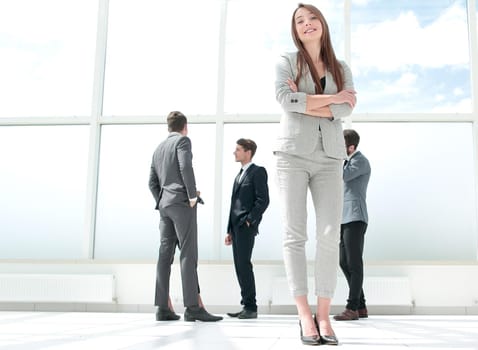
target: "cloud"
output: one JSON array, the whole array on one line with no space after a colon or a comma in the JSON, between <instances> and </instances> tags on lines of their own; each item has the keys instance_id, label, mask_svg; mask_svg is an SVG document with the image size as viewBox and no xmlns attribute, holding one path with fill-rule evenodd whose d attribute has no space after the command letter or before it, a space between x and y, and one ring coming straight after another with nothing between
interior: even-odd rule
<instances>
[{"instance_id":1,"label":"cloud","mask_svg":"<svg viewBox=\"0 0 478 350\"><path fill-rule=\"evenodd\" d=\"M422 26L416 15L413 11L402 12L396 19L383 21L378 23L363 24L358 26L352 34L352 51L354 66L358 74L369 69L384 71L406 70L411 66L417 65L428 68L439 68L450 65L465 65L469 64L468 47L467 22L466 9L458 5L454 4L442 12L436 20L428 25Z\"/></svg>"},{"instance_id":2,"label":"cloud","mask_svg":"<svg viewBox=\"0 0 478 350\"><path fill-rule=\"evenodd\" d=\"M373 97L380 97L400 96L404 97L412 94L418 93L417 83L416 85L417 77L415 74L407 72L403 74L395 80L376 80L370 84L371 90L373 90Z\"/></svg>"},{"instance_id":3,"label":"cloud","mask_svg":"<svg viewBox=\"0 0 478 350\"><path fill-rule=\"evenodd\" d=\"M448 101L447 103L443 103L432 108L431 111L433 113L470 113L470 109L471 103L472 103L471 98L465 98L456 102L452 102ZM444 101L439 101L442 102L446 102Z\"/></svg>"},{"instance_id":4,"label":"cloud","mask_svg":"<svg viewBox=\"0 0 478 350\"><path fill-rule=\"evenodd\" d=\"M352 0L352 5L360 6L364 6L366 5L371 1L369 0Z\"/></svg>"},{"instance_id":5,"label":"cloud","mask_svg":"<svg viewBox=\"0 0 478 350\"><path fill-rule=\"evenodd\" d=\"M464 91L461 87L457 87L453 89L453 95L456 96L460 96L464 95Z\"/></svg>"}]
</instances>

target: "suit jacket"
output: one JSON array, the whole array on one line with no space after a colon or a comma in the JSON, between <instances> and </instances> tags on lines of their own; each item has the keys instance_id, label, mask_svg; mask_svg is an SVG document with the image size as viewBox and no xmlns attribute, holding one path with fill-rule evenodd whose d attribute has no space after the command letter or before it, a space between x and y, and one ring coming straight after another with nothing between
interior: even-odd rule
<instances>
[{"instance_id":1,"label":"suit jacket","mask_svg":"<svg viewBox=\"0 0 478 350\"><path fill-rule=\"evenodd\" d=\"M174 204L181 203L189 204L189 199L197 197L195 178L192 163L191 141L188 137L176 132L171 132L166 139L158 146L153 155L149 181L149 188L156 201L156 209L163 208Z\"/></svg>"},{"instance_id":2,"label":"suit jacket","mask_svg":"<svg viewBox=\"0 0 478 350\"><path fill-rule=\"evenodd\" d=\"M274 150L296 155L307 155L314 151L320 139L319 129L322 135L323 148L327 156L338 159L345 159L346 157L341 118L351 115L352 109L348 104L331 104L330 109L334 119L313 117L305 114L306 109L306 95L315 95L315 86L311 74L307 72L299 82L298 92L294 93L287 84L288 77L295 80L297 73L297 52L283 54L276 65L276 77L275 88L277 101L281 104L283 111L280 123L280 133ZM337 87L330 72L326 70L324 94L334 94L338 92ZM344 75L344 89L354 89L351 71L344 61L340 61Z\"/></svg>"},{"instance_id":3,"label":"suit jacket","mask_svg":"<svg viewBox=\"0 0 478 350\"><path fill-rule=\"evenodd\" d=\"M343 174L344 186L344 202L342 224L349 223L355 221L362 221L368 224L368 215L366 201L366 196L367 188L371 172L371 168L368 160L361 152L357 151L344 166Z\"/></svg>"},{"instance_id":4,"label":"suit jacket","mask_svg":"<svg viewBox=\"0 0 478 350\"><path fill-rule=\"evenodd\" d=\"M227 232L234 233L243 227L247 220L250 224L249 229L256 234L258 233L258 227L262 219L262 216L269 204L269 195L267 181L267 173L265 168L251 164L243 175L239 183L234 183L231 199L231 204Z\"/></svg>"}]
</instances>

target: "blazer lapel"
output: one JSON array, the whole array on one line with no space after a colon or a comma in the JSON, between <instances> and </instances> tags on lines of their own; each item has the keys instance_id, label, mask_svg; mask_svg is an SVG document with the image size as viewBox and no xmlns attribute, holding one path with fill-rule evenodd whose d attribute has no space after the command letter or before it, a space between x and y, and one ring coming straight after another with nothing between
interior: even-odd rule
<instances>
[{"instance_id":1,"label":"blazer lapel","mask_svg":"<svg viewBox=\"0 0 478 350\"><path fill-rule=\"evenodd\" d=\"M235 194L240 188L253 169L255 166L255 164L251 164L245 171L241 178L240 177L240 181L236 181L235 180L233 190Z\"/></svg>"},{"instance_id":2,"label":"blazer lapel","mask_svg":"<svg viewBox=\"0 0 478 350\"><path fill-rule=\"evenodd\" d=\"M240 174L238 174L235 179L234 181L233 188L233 194L235 194L235 193L239 187L239 182ZM244 175L245 177L245 174Z\"/></svg>"}]
</instances>

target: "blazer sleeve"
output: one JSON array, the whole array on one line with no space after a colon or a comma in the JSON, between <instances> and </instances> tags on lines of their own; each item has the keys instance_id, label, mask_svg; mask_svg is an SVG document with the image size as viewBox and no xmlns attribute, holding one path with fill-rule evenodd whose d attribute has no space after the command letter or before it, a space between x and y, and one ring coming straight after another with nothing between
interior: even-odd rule
<instances>
[{"instance_id":1,"label":"blazer sleeve","mask_svg":"<svg viewBox=\"0 0 478 350\"><path fill-rule=\"evenodd\" d=\"M295 112L305 114L306 110L306 93L302 92L292 92L287 83L287 79L295 79L294 72L293 63L287 54L282 54L276 64L276 78L275 85L276 99L280 104L283 110L287 112Z\"/></svg>"},{"instance_id":2,"label":"blazer sleeve","mask_svg":"<svg viewBox=\"0 0 478 350\"><path fill-rule=\"evenodd\" d=\"M188 198L191 199L197 197L195 178L192 163L192 159L191 142L188 137L184 136L179 139L176 148L177 156L179 167L180 174L187 192Z\"/></svg>"},{"instance_id":3,"label":"blazer sleeve","mask_svg":"<svg viewBox=\"0 0 478 350\"><path fill-rule=\"evenodd\" d=\"M269 198L268 183L267 185L268 178L266 170L262 167L258 167L255 173L253 178L254 190L254 203L252 208L248 214L246 220L250 222L251 225L256 226L258 225L262 218L262 216L269 204Z\"/></svg>"},{"instance_id":4,"label":"blazer sleeve","mask_svg":"<svg viewBox=\"0 0 478 350\"><path fill-rule=\"evenodd\" d=\"M151 166L149 180L149 188L156 202L156 210L158 206L161 188L157 174L153 163Z\"/></svg>"},{"instance_id":5,"label":"blazer sleeve","mask_svg":"<svg viewBox=\"0 0 478 350\"><path fill-rule=\"evenodd\" d=\"M364 157L359 157L353 156L350 160L345 166L343 172L343 180L346 182L350 181L360 176L365 174L370 173L371 169L368 160Z\"/></svg>"},{"instance_id":6,"label":"blazer sleeve","mask_svg":"<svg viewBox=\"0 0 478 350\"><path fill-rule=\"evenodd\" d=\"M337 119L349 116L352 113L353 109L350 105L346 103L340 104L330 104L329 107L331 112L334 119ZM352 73L349 67L344 61L340 61L342 68L344 76L344 89L349 89L354 90L354 86L352 77Z\"/></svg>"}]
</instances>

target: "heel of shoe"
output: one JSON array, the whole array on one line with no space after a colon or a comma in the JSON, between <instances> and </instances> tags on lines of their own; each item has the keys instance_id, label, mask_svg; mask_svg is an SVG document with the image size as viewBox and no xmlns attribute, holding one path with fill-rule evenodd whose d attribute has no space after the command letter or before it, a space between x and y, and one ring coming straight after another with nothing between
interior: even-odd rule
<instances>
[{"instance_id":1,"label":"heel of shoe","mask_svg":"<svg viewBox=\"0 0 478 350\"><path fill-rule=\"evenodd\" d=\"M175 321L180 319L180 316L176 314L176 313L169 309L164 309L158 308L157 312L156 313L156 321Z\"/></svg>"},{"instance_id":2,"label":"heel of shoe","mask_svg":"<svg viewBox=\"0 0 478 350\"><path fill-rule=\"evenodd\" d=\"M303 345L314 345L312 346L319 345L320 343L320 339L319 335L305 336L303 334L302 328L300 320L299 319L300 337L301 341Z\"/></svg>"},{"instance_id":3,"label":"heel of shoe","mask_svg":"<svg viewBox=\"0 0 478 350\"><path fill-rule=\"evenodd\" d=\"M314 322L319 333L318 342L322 345L338 345L338 340L335 334L331 335L321 335L320 332L319 324L316 313L313 317L314 318Z\"/></svg>"},{"instance_id":4,"label":"heel of shoe","mask_svg":"<svg viewBox=\"0 0 478 350\"><path fill-rule=\"evenodd\" d=\"M194 322L197 320L193 317L185 314L184 316L184 320L187 322Z\"/></svg>"}]
</instances>

